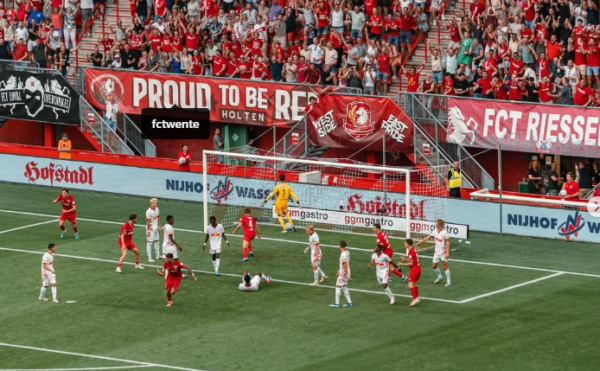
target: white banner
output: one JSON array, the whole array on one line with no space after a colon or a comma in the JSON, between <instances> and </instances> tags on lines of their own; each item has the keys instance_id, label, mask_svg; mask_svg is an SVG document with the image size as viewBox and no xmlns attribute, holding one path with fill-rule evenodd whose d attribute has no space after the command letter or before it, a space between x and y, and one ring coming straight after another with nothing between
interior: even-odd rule
<instances>
[{"instance_id":1,"label":"white banner","mask_svg":"<svg viewBox=\"0 0 600 371\"><path fill-rule=\"evenodd\" d=\"M333 211L320 209L316 209L289 207L288 211L292 220L315 223L323 223L337 225L345 225L355 227L372 227L375 223L379 223L384 230L388 230L406 232L406 220L398 217L393 217L373 215L364 215L339 211ZM410 220L410 233L429 233L435 230L435 221ZM467 239L469 227L465 225L446 223L446 228L451 238L456 238ZM273 208L272 216L276 219L277 215Z\"/></svg>"}]
</instances>

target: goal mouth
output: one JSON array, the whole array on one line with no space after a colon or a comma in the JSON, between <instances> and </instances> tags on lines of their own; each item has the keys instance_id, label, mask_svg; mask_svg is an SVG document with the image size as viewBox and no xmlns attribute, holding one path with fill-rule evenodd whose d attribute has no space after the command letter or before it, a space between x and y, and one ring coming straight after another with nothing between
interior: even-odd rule
<instances>
[{"instance_id":1,"label":"goal mouth","mask_svg":"<svg viewBox=\"0 0 600 371\"><path fill-rule=\"evenodd\" d=\"M445 219L447 194L445 175L449 166L414 168L381 166L362 163L346 159L308 159L304 158L268 156L253 148L247 146L237 152L203 151L203 183L205 187L203 207L204 221L213 214L225 228L236 225L243 214L244 208L248 207L259 224L267 226L272 225L285 231L290 218L297 230L311 224L317 229L333 232L374 235L374 225L378 225L392 237L411 238L428 235L434 228L436 219ZM291 197L274 203L276 196L265 202L276 186L281 182L280 176L285 176L285 182L297 197L299 204ZM282 228L280 224L281 206L285 206Z\"/></svg>"}]
</instances>

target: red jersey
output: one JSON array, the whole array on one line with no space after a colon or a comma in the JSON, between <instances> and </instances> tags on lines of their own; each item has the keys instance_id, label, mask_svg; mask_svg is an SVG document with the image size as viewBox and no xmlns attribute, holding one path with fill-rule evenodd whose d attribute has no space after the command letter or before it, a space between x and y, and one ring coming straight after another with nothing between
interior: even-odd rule
<instances>
[{"instance_id":1,"label":"red jersey","mask_svg":"<svg viewBox=\"0 0 600 371\"><path fill-rule=\"evenodd\" d=\"M111 50L113 46L114 40L110 39L104 39L106 40L102 40L101 42L104 48L104 51L105 53L110 51Z\"/></svg>"},{"instance_id":2,"label":"red jersey","mask_svg":"<svg viewBox=\"0 0 600 371\"><path fill-rule=\"evenodd\" d=\"M413 262L413 264L410 268L411 271L417 270L421 269L419 260L417 252L415 248L411 247L408 251L407 256L408 256L408 260Z\"/></svg>"},{"instance_id":3,"label":"red jersey","mask_svg":"<svg viewBox=\"0 0 600 371\"><path fill-rule=\"evenodd\" d=\"M232 41L230 44L230 51L233 51L235 55L236 58L239 58L242 54L242 49L241 45L239 41Z\"/></svg>"},{"instance_id":4,"label":"red jersey","mask_svg":"<svg viewBox=\"0 0 600 371\"><path fill-rule=\"evenodd\" d=\"M539 67L539 72L541 77L545 77L543 76L549 77L550 73L549 68L549 60L547 59L540 59L542 58L538 59Z\"/></svg>"},{"instance_id":5,"label":"red jersey","mask_svg":"<svg viewBox=\"0 0 600 371\"><path fill-rule=\"evenodd\" d=\"M494 87L496 90L496 99L501 100L507 100L508 96L508 94L505 88L504 83L500 82L498 82Z\"/></svg>"},{"instance_id":6,"label":"red jersey","mask_svg":"<svg viewBox=\"0 0 600 371\"><path fill-rule=\"evenodd\" d=\"M388 33L390 37L397 37L399 36L401 24L400 23L400 19L398 18L395 19L390 21L387 17L384 23L384 26L389 26L388 29Z\"/></svg>"},{"instance_id":7,"label":"red jersey","mask_svg":"<svg viewBox=\"0 0 600 371\"><path fill-rule=\"evenodd\" d=\"M391 258L393 254L393 250L389 242L389 237L387 233L383 231L381 231L377 233L376 241L378 245L383 245L383 249L382 252L387 255Z\"/></svg>"},{"instance_id":8,"label":"red jersey","mask_svg":"<svg viewBox=\"0 0 600 371\"><path fill-rule=\"evenodd\" d=\"M162 43L162 37L159 35L152 35L149 40L152 46L152 48L155 53L158 52L160 47Z\"/></svg>"},{"instance_id":9,"label":"red jersey","mask_svg":"<svg viewBox=\"0 0 600 371\"><path fill-rule=\"evenodd\" d=\"M134 50L140 50L142 46L142 36L138 35L137 36L133 35L130 38L130 48Z\"/></svg>"},{"instance_id":10,"label":"red jersey","mask_svg":"<svg viewBox=\"0 0 600 371\"><path fill-rule=\"evenodd\" d=\"M523 94L523 90L522 90L517 82L512 81L509 85L509 99L512 100L516 101L520 99Z\"/></svg>"},{"instance_id":11,"label":"red jersey","mask_svg":"<svg viewBox=\"0 0 600 371\"><path fill-rule=\"evenodd\" d=\"M461 37L459 32L458 27L454 26L447 26L448 32L449 30L450 37L453 42L457 43L461 41Z\"/></svg>"},{"instance_id":12,"label":"red jersey","mask_svg":"<svg viewBox=\"0 0 600 371\"><path fill-rule=\"evenodd\" d=\"M160 17L165 16L166 14L167 8L167 4L165 0L156 0L154 4L154 7L156 11L156 15Z\"/></svg>"},{"instance_id":13,"label":"red jersey","mask_svg":"<svg viewBox=\"0 0 600 371\"><path fill-rule=\"evenodd\" d=\"M454 87L453 89L454 81L450 76L450 78L446 78L444 81L445 93L447 95L454 96L455 94Z\"/></svg>"},{"instance_id":14,"label":"red jersey","mask_svg":"<svg viewBox=\"0 0 600 371\"><path fill-rule=\"evenodd\" d=\"M589 46L587 49L587 66L590 67L596 67L600 66L600 57L599 50L598 46L594 45L595 46Z\"/></svg>"},{"instance_id":15,"label":"red jersey","mask_svg":"<svg viewBox=\"0 0 600 371\"><path fill-rule=\"evenodd\" d=\"M164 269L168 272L168 276L167 279L172 280L181 280L183 276L182 275L182 270L181 270L184 265L184 264L177 260L174 260L170 265L167 261L163 265L163 269Z\"/></svg>"},{"instance_id":16,"label":"red jersey","mask_svg":"<svg viewBox=\"0 0 600 371\"><path fill-rule=\"evenodd\" d=\"M574 181L569 181L571 182L566 182L564 185L564 189L567 193L568 197L569 196L580 193L579 192L579 187L578 183Z\"/></svg>"},{"instance_id":17,"label":"red jersey","mask_svg":"<svg viewBox=\"0 0 600 371\"><path fill-rule=\"evenodd\" d=\"M189 151L184 154L184 152L182 151L180 151L177 158L179 159L183 157L186 158L186 162L183 164L179 164L179 170L182 171L191 171L190 164L192 156L190 151L189 153Z\"/></svg>"},{"instance_id":18,"label":"red jersey","mask_svg":"<svg viewBox=\"0 0 600 371\"><path fill-rule=\"evenodd\" d=\"M65 196L64 198L62 194L58 196L57 200L61 202L63 210L63 213L71 209L75 206L75 202L74 198L70 195ZM75 211L74 211L70 213L75 213Z\"/></svg>"},{"instance_id":19,"label":"red jersey","mask_svg":"<svg viewBox=\"0 0 600 371\"><path fill-rule=\"evenodd\" d=\"M125 244L131 243L133 234L134 226L128 222L127 222L122 225L120 236L123 236ZM119 244L121 244L121 239L119 236Z\"/></svg>"},{"instance_id":20,"label":"red jersey","mask_svg":"<svg viewBox=\"0 0 600 371\"><path fill-rule=\"evenodd\" d=\"M375 16L370 16L371 30L370 28L371 33L379 35L382 31L382 29L380 25L382 24L382 17L379 15Z\"/></svg>"},{"instance_id":21,"label":"red jersey","mask_svg":"<svg viewBox=\"0 0 600 371\"><path fill-rule=\"evenodd\" d=\"M511 77L515 73L520 75L522 73L523 69L523 65L524 65L522 60L518 60L514 59L512 57L508 59L510 63L509 69L509 73Z\"/></svg>"},{"instance_id":22,"label":"red jersey","mask_svg":"<svg viewBox=\"0 0 600 371\"><path fill-rule=\"evenodd\" d=\"M256 219L253 217L249 215L243 215L239 222L242 223L244 232L244 236L254 236L255 234Z\"/></svg>"},{"instance_id":23,"label":"red jersey","mask_svg":"<svg viewBox=\"0 0 600 371\"><path fill-rule=\"evenodd\" d=\"M198 35L197 33L193 33L187 32L186 35L186 48L196 50L198 47Z\"/></svg>"},{"instance_id":24,"label":"red jersey","mask_svg":"<svg viewBox=\"0 0 600 371\"><path fill-rule=\"evenodd\" d=\"M377 57L377 67L379 72L384 73L389 73L390 71L390 58L389 54L385 53L380 53ZM417 77L417 84L418 82L418 75Z\"/></svg>"},{"instance_id":25,"label":"red jersey","mask_svg":"<svg viewBox=\"0 0 600 371\"><path fill-rule=\"evenodd\" d=\"M213 57L213 75L218 76L224 76L226 72L226 70L220 71L224 68L222 67L225 66L226 62L225 58L221 56L222 57L218 58L216 57L217 56Z\"/></svg>"},{"instance_id":26,"label":"red jersey","mask_svg":"<svg viewBox=\"0 0 600 371\"><path fill-rule=\"evenodd\" d=\"M328 13L327 11L323 9L324 10L319 10L316 12L318 23L318 27L321 28L327 27L329 23L328 17Z\"/></svg>"},{"instance_id":27,"label":"red jersey","mask_svg":"<svg viewBox=\"0 0 600 371\"><path fill-rule=\"evenodd\" d=\"M588 101L590 96L594 97L594 90L590 88L586 87L587 88L582 88L578 86L575 93L574 98L573 100L575 105L585 105Z\"/></svg>"},{"instance_id":28,"label":"red jersey","mask_svg":"<svg viewBox=\"0 0 600 371\"><path fill-rule=\"evenodd\" d=\"M365 9L366 13L367 16L371 17L372 15L373 10L376 6L376 0L364 0Z\"/></svg>"},{"instance_id":29,"label":"red jersey","mask_svg":"<svg viewBox=\"0 0 600 371\"><path fill-rule=\"evenodd\" d=\"M419 83L419 78L420 76L418 72L413 75L409 74L411 73L406 73L406 77L408 81L407 92L417 92Z\"/></svg>"},{"instance_id":30,"label":"red jersey","mask_svg":"<svg viewBox=\"0 0 600 371\"><path fill-rule=\"evenodd\" d=\"M550 83L543 84L545 83L541 82L540 82L538 86L539 87L538 92L539 90L539 101L545 103L545 102L549 102L553 99L550 96L551 89L550 88Z\"/></svg>"},{"instance_id":31,"label":"red jersey","mask_svg":"<svg viewBox=\"0 0 600 371\"><path fill-rule=\"evenodd\" d=\"M586 65L586 56L580 51L580 47L578 46L577 46L574 51L575 56L575 60L574 62L576 66L582 65Z\"/></svg>"}]
</instances>

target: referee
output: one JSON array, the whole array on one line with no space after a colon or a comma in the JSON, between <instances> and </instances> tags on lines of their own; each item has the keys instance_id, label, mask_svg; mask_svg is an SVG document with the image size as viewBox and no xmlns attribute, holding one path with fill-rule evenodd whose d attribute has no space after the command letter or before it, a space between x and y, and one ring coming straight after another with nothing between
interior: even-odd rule
<instances>
[{"instance_id":1,"label":"referee","mask_svg":"<svg viewBox=\"0 0 600 371\"><path fill-rule=\"evenodd\" d=\"M453 167L449 169L448 174L448 185L449 193L450 197L457 198L461 198L461 193L462 177L458 161L455 161Z\"/></svg>"}]
</instances>

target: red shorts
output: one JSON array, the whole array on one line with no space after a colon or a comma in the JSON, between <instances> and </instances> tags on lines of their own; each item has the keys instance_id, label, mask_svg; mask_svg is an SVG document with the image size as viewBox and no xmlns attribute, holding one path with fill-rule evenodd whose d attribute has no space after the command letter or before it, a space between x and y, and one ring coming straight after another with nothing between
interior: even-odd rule
<instances>
[{"instance_id":1,"label":"red shorts","mask_svg":"<svg viewBox=\"0 0 600 371\"><path fill-rule=\"evenodd\" d=\"M166 290L172 289L175 291L177 291L181 281L181 279L173 279L167 278L165 286Z\"/></svg>"},{"instance_id":2,"label":"red shorts","mask_svg":"<svg viewBox=\"0 0 600 371\"><path fill-rule=\"evenodd\" d=\"M414 268L410 270L409 275L409 282L417 283L420 278L421 272L421 267L419 266L416 268Z\"/></svg>"},{"instance_id":3,"label":"red shorts","mask_svg":"<svg viewBox=\"0 0 600 371\"><path fill-rule=\"evenodd\" d=\"M125 246L128 250L132 250L136 249L136 245L132 242L127 242L126 241ZM120 241L119 240L119 245L122 250L123 247Z\"/></svg>"},{"instance_id":4,"label":"red shorts","mask_svg":"<svg viewBox=\"0 0 600 371\"><path fill-rule=\"evenodd\" d=\"M383 251L383 253L389 256L391 260L392 258L393 260L393 250L389 249L391 250L385 251Z\"/></svg>"},{"instance_id":5,"label":"red shorts","mask_svg":"<svg viewBox=\"0 0 600 371\"><path fill-rule=\"evenodd\" d=\"M62 213L59 220L62 221L68 220L71 224L76 224L76 214L74 213Z\"/></svg>"},{"instance_id":6,"label":"red shorts","mask_svg":"<svg viewBox=\"0 0 600 371\"><path fill-rule=\"evenodd\" d=\"M251 242L256 236L255 234L247 234L249 235L244 234L243 239L245 241Z\"/></svg>"}]
</instances>

